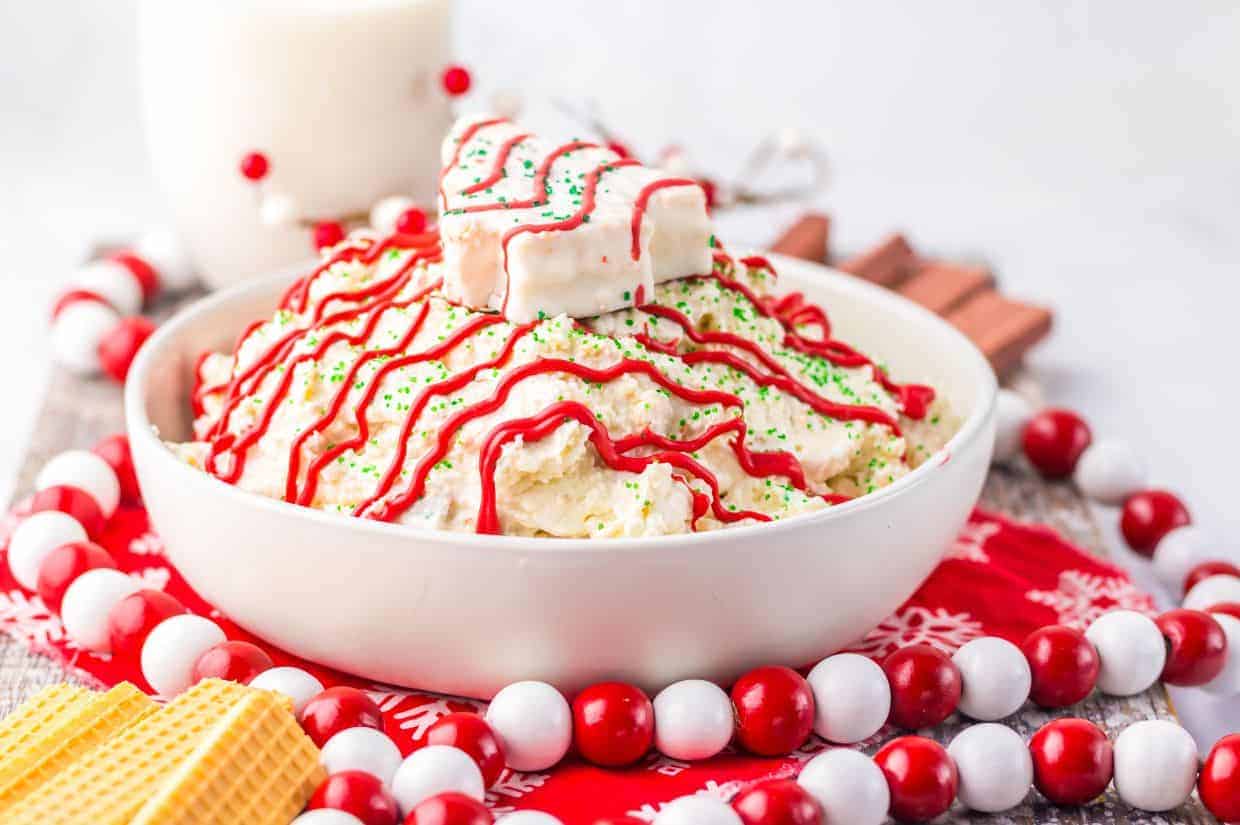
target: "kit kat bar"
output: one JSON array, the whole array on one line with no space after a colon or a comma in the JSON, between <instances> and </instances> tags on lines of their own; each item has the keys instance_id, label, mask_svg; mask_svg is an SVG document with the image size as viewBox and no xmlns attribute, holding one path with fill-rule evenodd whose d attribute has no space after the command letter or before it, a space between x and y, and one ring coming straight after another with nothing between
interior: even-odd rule
<instances>
[{"instance_id":1,"label":"kit kat bar","mask_svg":"<svg viewBox=\"0 0 1240 825\"><path fill-rule=\"evenodd\" d=\"M882 286L894 288L910 276L918 268L919 261L903 235L896 234L889 237L876 247L847 260L839 265L839 269Z\"/></svg>"},{"instance_id":2,"label":"kit kat bar","mask_svg":"<svg viewBox=\"0 0 1240 825\"><path fill-rule=\"evenodd\" d=\"M973 341L986 356L997 374L1001 377L1011 372L1019 363L1024 354L1049 333L1052 325L1052 316L1049 310L1005 298L993 290L986 290L976 295L947 315L947 320Z\"/></svg>"},{"instance_id":3,"label":"kit kat bar","mask_svg":"<svg viewBox=\"0 0 1240 825\"><path fill-rule=\"evenodd\" d=\"M799 219L780 236L771 247L774 252L820 263L826 262L828 255L830 221L827 215L812 212L806 214Z\"/></svg>"},{"instance_id":4,"label":"kit kat bar","mask_svg":"<svg viewBox=\"0 0 1240 825\"><path fill-rule=\"evenodd\" d=\"M939 315L946 315L989 287L993 286L994 280L992 275L986 268L931 260L920 265L912 276L899 285L898 293Z\"/></svg>"}]
</instances>

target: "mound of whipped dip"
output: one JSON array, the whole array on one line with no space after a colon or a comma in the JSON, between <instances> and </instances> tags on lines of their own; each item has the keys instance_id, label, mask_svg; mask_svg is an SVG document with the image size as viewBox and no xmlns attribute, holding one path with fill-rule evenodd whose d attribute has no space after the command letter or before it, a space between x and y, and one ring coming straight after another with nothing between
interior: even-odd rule
<instances>
[{"instance_id":1,"label":"mound of whipped dip","mask_svg":"<svg viewBox=\"0 0 1240 825\"><path fill-rule=\"evenodd\" d=\"M929 387L896 383L866 356L832 337L827 313L796 294L774 295L775 271L762 257L734 258L702 231L705 207L698 188L650 170L601 192L617 155L582 143L518 151L525 134L502 121L474 119L455 128L445 147L445 186L473 190L464 201L443 189L441 231L419 236L356 234L324 254L320 265L292 285L274 313L247 328L231 353L207 353L196 366L194 441L170 445L189 464L248 491L327 511L439 529L528 536L603 537L669 535L779 519L828 507L886 486L916 467L954 435L958 420ZM522 180L544 194L524 198L486 192L501 182ZM457 176L461 158L491 158L492 168ZM581 266L579 283L564 273Z\"/></svg>"}]
</instances>

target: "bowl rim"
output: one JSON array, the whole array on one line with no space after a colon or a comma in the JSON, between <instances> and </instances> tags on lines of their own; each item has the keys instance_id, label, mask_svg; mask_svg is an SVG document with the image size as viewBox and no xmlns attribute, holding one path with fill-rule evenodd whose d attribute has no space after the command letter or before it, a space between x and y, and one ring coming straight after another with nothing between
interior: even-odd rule
<instances>
[{"instance_id":1,"label":"bowl rim","mask_svg":"<svg viewBox=\"0 0 1240 825\"><path fill-rule=\"evenodd\" d=\"M147 375L165 348L187 323L255 293L267 292L306 271L304 265L289 267L206 296L181 309L159 327L141 349L133 363L124 390L124 406L128 437L150 448L142 453L156 456L182 475L177 482L189 485L194 495L235 496L238 506L258 508L279 516L303 518L327 528L344 529L372 535L478 550L529 553L665 552L668 548L695 547L821 525L869 510L932 481L939 467L981 438L996 402L998 381L986 358L966 336L939 316L894 292L829 267L775 253L767 254L777 271L798 270L832 280L832 288L884 305L884 309L933 327L957 343L973 377L979 400L950 440L913 471L882 489L826 509L771 522L735 526L717 530L651 537L591 538L554 538L484 535L378 521L305 507L243 490L178 460L161 439L148 415L144 393ZM357 542L358 549L367 548L367 542Z\"/></svg>"}]
</instances>

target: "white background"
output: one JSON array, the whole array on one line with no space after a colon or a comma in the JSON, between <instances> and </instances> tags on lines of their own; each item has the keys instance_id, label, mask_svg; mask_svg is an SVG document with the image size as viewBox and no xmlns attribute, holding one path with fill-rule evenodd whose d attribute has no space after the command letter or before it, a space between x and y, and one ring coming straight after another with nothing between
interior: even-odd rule
<instances>
[{"instance_id":1,"label":"white background","mask_svg":"<svg viewBox=\"0 0 1240 825\"><path fill-rule=\"evenodd\" d=\"M819 200L836 217L836 246L855 249L898 227L926 251L986 259L996 267L1006 292L1054 306L1058 330L1031 361L1050 401L1082 409L1099 433L1127 439L1147 456L1155 480L1184 494L1195 515L1234 548L1240 541L1236 433L1240 310L1240 7L1231 2L1132 3L1127 0L1026 4L943 0L933 3L853 2L479 2L458 3L458 51L485 89L515 87L532 100L593 98L634 147L649 154L672 141L688 147L701 166L725 177L763 134L778 126L798 126L826 144L835 167L833 185ZM45 307L92 238L127 235L160 218L160 202L146 168L138 113L133 0L43 0L0 7L0 287L0 500L6 499L46 371ZM725 219L723 236L734 243L768 241L791 212L778 210ZM1221 704L1185 707L1193 722L1225 712ZM1240 711L1233 707L1213 727L1240 727Z\"/></svg>"}]
</instances>

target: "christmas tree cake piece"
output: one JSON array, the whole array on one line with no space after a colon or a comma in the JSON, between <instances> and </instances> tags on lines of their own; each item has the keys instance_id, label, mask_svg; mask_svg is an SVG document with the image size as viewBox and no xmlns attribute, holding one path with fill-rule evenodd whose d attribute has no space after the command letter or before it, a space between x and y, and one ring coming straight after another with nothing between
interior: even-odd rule
<instances>
[{"instance_id":1,"label":"christmas tree cake piece","mask_svg":"<svg viewBox=\"0 0 1240 825\"><path fill-rule=\"evenodd\" d=\"M30 699L0 724L0 819L15 804L36 790L63 769L110 738L155 710L156 705L132 684L123 683L106 692L100 693L67 684L51 686Z\"/></svg>"},{"instance_id":2,"label":"christmas tree cake piece","mask_svg":"<svg viewBox=\"0 0 1240 825\"><path fill-rule=\"evenodd\" d=\"M711 271L711 226L705 193L695 180L674 177L586 140L547 143L505 119L473 117L459 121L444 142L440 196L440 225L444 262L444 294L473 309L498 309L510 320L520 323L561 314L583 318L631 306L653 295L655 284Z\"/></svg>"}]
</instances>

